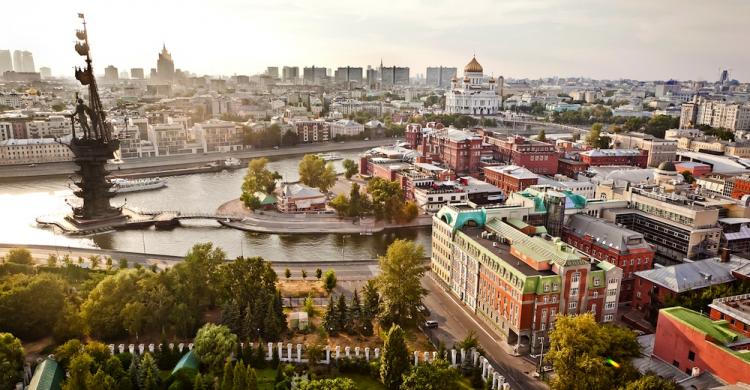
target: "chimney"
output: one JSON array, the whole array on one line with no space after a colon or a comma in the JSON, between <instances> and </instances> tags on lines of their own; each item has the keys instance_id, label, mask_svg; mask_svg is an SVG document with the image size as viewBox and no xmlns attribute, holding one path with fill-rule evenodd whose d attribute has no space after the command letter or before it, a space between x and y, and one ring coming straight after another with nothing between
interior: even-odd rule
<instances>
[{"instance_id":1,"label":"chimney","mask_svg":"<svg viewBox=\"0 0 750 390\"><path fill-rule=\"evenodd\" d=\"M725 263L729 262L731 254L731 251L727 248L720 248L720 262Z\"/></svg>"}]
</instances>

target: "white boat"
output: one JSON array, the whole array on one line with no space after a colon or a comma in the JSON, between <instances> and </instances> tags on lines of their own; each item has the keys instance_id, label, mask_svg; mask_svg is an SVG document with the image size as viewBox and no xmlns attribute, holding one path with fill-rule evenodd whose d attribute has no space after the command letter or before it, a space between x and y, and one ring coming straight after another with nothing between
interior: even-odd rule
<instances>
[{"instance_id":1,"label":"white boat","mask_svg":"<svg viewBox=\"0 0 750 390\"><path fill-rule=\"evenodd\" d=\"M332 161L344 159L341 156L335 153L319 153L315 155L321 159L325 161Z\"/></svg>"},{"instance_id":2,"label":"white boat","mask_svg":"<svg viewBox=\"0 0 750 390\"><path fill-rule=\"evenodd\" d=\"M231 157L230 157L224 160L224 166L228 168L235 168L240 167L242 163L239 159Z\"/></svg>"},{"instance_id":3,"label":"white boat","mask_svg":"<svg viewBox=\"0 0 750 390\"><path fill-rule=\"evenodd\" d=\"M131 192L153 190L167 186L167 180L162 178L157 177L155 178L127 179L117 178L111 179L112 185L112 191L116 193L126 193Z\"/></svg>"}]
</instances>

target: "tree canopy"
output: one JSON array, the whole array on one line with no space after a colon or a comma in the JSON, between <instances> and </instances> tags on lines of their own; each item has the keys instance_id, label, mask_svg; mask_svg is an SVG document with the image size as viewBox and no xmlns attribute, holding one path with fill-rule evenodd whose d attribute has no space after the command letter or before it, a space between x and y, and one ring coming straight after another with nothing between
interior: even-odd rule
<instances>
[{"instance_id":1,"label":"tree canopy","mask_svg":"<svg viewBox=\"0 0 750 390\"><path fill-rule=\"evenodd\" d=\"M437 359L429 363L426 363L413 367L408 373L404 374L404 379L400 390L452 390L458 388L456 383L459 378L458 370L450 366L446 360L442 359Z\"/></svg>"},{"instance_id":2,"label":"tree canopy","mask_svg":"<svg viewBox=\"0 0 750 390\"><path fill-rule=\"evenodd\" d=\"M252 159L248 164L248 168L242 186L242 194L240 198L247 208L256 209L261 205L258 199L255 195L256 192L268 193L269 194L273 192L276 186L276 180L281 179L281 175L275 171L271 171L267 168L268 160L265 158Z\"/></svg>"},{"instance_id":3,"label":"tree canopy","mask_svg":"<svg viewBox=\"0 0 750 390\"><path fill-rule=\"evenodd\" d=\"M424 250L422 246L408 240L396 239L388 248L385 256L379 258L380 273L376 279L376 285L380 294L380 312L381 320L387 324L394 323L403 325L410 321L420 320L421 313L418 309L422 302L422 298L428 292L421 286L421 280L427 269L424 262Z\"/></svg>"},{"instance_id":4,"label":"tree canopy","mask_svg":"<svg viewBox=\"0 0 750 390\"><path fill-rule=\"evenodd\" d=\"M237 346L237 336L230 331L226 326L208 323L199 329L194 341L194 352L200 361L208 366L211 372L218 373L222 365L234 350Z\"/></svg>"},{"instance_id":5,"label":"tree canopy","mask_svg":"<svg viewBox=\"0 0 750 390\"><path fill-rule=\"evenodd\" d=\"M24 351L21 343L19 339L9 333L0 333L0 388L7 389L15 388L16 383L20 382L22 378L24 359Z\"/></svg>"},{"instance_id":6,"label":"tree canopy","mask_svg":"<svg viewBox=\"0 0 750 390\"><path fill-rule=\"evenodd\" d=\"M336 173L333 164L329 163L327 165L324 160L313 154L308 154L303 157L299 164L299 171L300 181L307 186L319 188L322 192L326 192L335 184L336 178Z\"/></svg>"},{"instance_id":7,"label":"tree canopy","mask_svg":"<svg viewBox=\"0 0 750 390\"><path fill-rule=\"evenodd\" d=\"M380 380L388 390L398 390L401 386L404 380L403 375L410 369L410 362L404 332L400 326L394 324L385 335L380 368Z\"/></svg>"}]
</instances>

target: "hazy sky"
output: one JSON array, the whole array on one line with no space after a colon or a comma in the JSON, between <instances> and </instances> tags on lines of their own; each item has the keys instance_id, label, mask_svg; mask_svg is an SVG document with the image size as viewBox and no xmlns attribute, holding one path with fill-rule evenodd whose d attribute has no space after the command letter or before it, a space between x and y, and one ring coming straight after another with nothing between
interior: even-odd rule
<instances>
[{"instance_id":1,"label":"hazy sky","mask_svg":"<svg viewBox=\"0 0 750 390\"><path fill-rule=\"evenodd\" d=\"M94 60L99 72L110 63L123 70L133 67L153 68L163 41L172 53L176 67L202 74L255 74L272 65L322 66L377 65L382 57L386 65L410 66L412 75L425 72L426 65L456 66L461 70L475 52L486 73L513 78L555 76L584 76L597 78L676 79L717 79L720 67L731 69L733 79L750 80L750 51L747 46L750 29L750 0L478 0L464 1L442 0L174 0L25 0L3 3L3 32L0 36L0 49L28 49L34 53L36 66L50 66L55 74L69 74L80 61L73 49L74 31L78 27L77 12L86 13Z\"/></svg>"}]
</instances>

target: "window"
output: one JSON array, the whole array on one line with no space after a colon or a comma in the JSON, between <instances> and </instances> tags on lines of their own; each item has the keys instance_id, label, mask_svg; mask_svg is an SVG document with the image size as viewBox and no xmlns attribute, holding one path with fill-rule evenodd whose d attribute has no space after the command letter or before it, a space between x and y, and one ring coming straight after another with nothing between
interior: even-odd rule
<instances>
[{"instance_id":1,"label":"window","mask_svg":"<svg viewBox=\"0 0 750 390\"><path fill-rule=\"evenodd\" d=\"M673 360L672 365L679 368L680 365L678 361L677 360Z\"/></svg>"},{"instance_id":2,"label":"window","mask_svg":"<svg viewBox=\"0 0 750 390\"><path fill-rule=\"evenodd\" d=\"M597 297L598 299L598 292L596 291L595 290L592 294L592 298L596 299Z\"/></svg>"},{"instance_id":3,"label":"window","mask_svg":"<svg viewBox=\"0 0 750 390\"><path fill-rule=\"evenodd\" d=\"M688 353L688 360L693 361L695 361L695 352L690 350Z\"/></svg>"},{"instance_id":4,"label":"window","mask_svg":"<svg viewBox=\"0 0 750 390\"><path fill-rule=\"evenodd\" d=\"M571 296L577 296L578 294L578 288L571 288L570 293Z\"/></svg>"},{"instance_id":5,"label":"window","mask_svg":"<svg viewBox=\"0 0 750 390\"><path fill-rule=\"evenodd\" d=\"M580 279L580 272L574 272L572 276L572 283L578 283Z\"/></svg>"},{"instance_id":6,"label":"window","mask_svg":"<svg viewBox=\"0 0 750 390\"><path fill-rule=\"evenodd\" d=\"M544 287L544 291L545 293L549 291L549 284L547 283L545 283L543 289Z\"/></svg>"},{"instance_id":7,"label":"window","mask_svg":"<svg viewBox=\"0 0 750 390\"><path fill-rule=\"evenodd\" d=\"M575 310L577 307L577 302L570 302L568 306L568 309L571 310Z\"/></svg>"},{"instance_id":8,"label":"window","mask_svg":"<svg viewBox=\"0 0 750 390\"><path fill-rule=\"evenodd\" d=\"M613 303L615 302L605 303L605 310L611 310L615 309L615 305L617 304Z\"/></svg>"},{"instance_id":9,"label":"window","mask_svg":"<svg viewBox=\"0 0 750 390\"><path fill-rule=\"evenodd\" d=\"M596 313L596 309L597 305L596 304L592 304L591 307L591 312L595 314Z\"/></svg>"},{"instance_id":10,"label":"window","mask_svg":"<svg viewBox=\"0 0 750 390\"><path fill-rule=\"evenodd\" d=\"M597 287L600 285L600 279L598 278L594 278L594 286Z\"/></svg>"},{"instance_id":11,"label":"window","mask_svg":"<svg viewBox=\"0 0 750 390\"><path fill-rule=\"evenodd\" d=\"M603 320L604 322L608 322L613 321L614 318L612 314L609 314L605 315Z\"/></svg>"}]
</instances>

